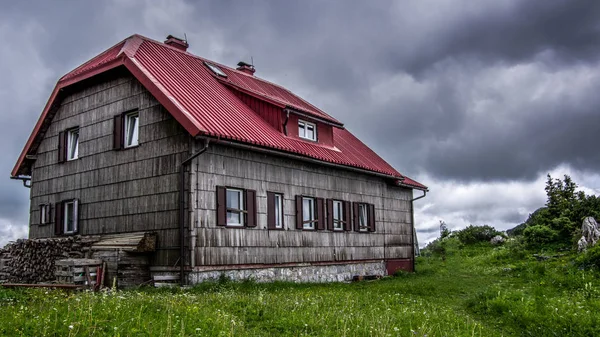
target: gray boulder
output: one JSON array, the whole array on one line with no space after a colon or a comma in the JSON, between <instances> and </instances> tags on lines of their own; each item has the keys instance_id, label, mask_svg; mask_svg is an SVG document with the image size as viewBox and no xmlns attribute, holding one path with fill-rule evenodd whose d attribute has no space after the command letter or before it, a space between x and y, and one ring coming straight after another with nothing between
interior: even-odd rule
<instances>
[{"instance_id":1,"label":"gray boulder","mask_svg":"<svg viewBox=\"0 0 600 337\"><path fill-rule=\"evenodd\" d=\"M498 235L495 235L490 241L491 244L495 245L499 245L505 242L505 240L502 236Z\"/></svg>"},{"instance_id":2,"label":"gray boulder","mask_svg":"<svg viewBox=\"0 0 600 337\"><path fill-rule=\"evenodd\" d=\"M582 236L578 242L578 251L581 252L586 250L586 249L595 245L600 241L600 227L596 221L593 217L586 217L583 221L581 231L582 229Z\"/></svg>"}]
</instances>

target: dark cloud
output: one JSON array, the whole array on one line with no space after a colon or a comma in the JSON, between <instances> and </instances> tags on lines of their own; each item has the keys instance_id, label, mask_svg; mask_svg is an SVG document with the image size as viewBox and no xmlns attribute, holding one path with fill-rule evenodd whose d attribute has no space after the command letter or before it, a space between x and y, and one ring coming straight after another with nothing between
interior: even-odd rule
<instances>
[{"instance_id":1,"label":"dark cloud","mask_svg":"<svg viewBox=\"0 0 600 337\"><path fill-rule=\"evenodd\" d=\"M187 35L192 52L229 65L253 58L258 70L257 75L283 85L345 122L347 127L403 173L427 179L426 184L446 191L445 183L457 187L503 181L530 182L558 166L572 167L586 173L600 168L600 154L596 150L600 80L600 3L585 1L441 1L437 2L411 1L197 1L174 1L76 2L68 1L8 2L0 13L0 41L5 47L0 50L0 114L4 120L0 125L0 140L6 145L0 168L7 176L59 76L129 35L138 33L160 40L168 34ZM480 204L472 202L450 207L446 195L432 196L435 206L421 212L433 224L446 215L463 221L513 223L525 212L514 207L535 208L539 200ZM15 225L27 223L28 191L17 182L0 179L0 219ZM503 209L498 212L479 212L490 208ZM494 201L494 195L486 194L484 198Z\"/></svg>"}]
</instances>

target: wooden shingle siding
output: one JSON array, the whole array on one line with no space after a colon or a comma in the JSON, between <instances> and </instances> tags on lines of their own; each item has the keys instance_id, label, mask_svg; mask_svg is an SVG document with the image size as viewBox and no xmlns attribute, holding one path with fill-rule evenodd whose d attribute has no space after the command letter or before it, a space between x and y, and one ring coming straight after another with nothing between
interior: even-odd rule
<instances>
[{"instance_id":1,"label":"wooden shingle siding","mask_svg":"<svg viewBox=\"0 0 600 337\"><path fill-rule=\"evenodd\" d=\"M113 72L111 77L104 77L102 81L91 80L64 98L38 149L37 159L33 167L31 197L30 238L55 236L53 226L39 226L39 204L46 203L54 204L66 199L79 199L80 205L79 222L79 234L121 233L152 230L158 232L157 251L152 259L155 265L174 265L178 258L178 174L180 160L189 155L189 146L191 138L172 116L167 112L137 80L124 72ZM134 109L139 110L139 147L114 151L114 121L116 116ZM59 132L75 126L79 126L79 159L58 164Z\"/></svg>"},{"instance_id":2,"label":"wooden shingle siding","mask_svg":"<svg viewBox=\"0 0 600 337\"><path fill-rule=\"evenodd\" d=\"M412 237L410 201L412 194L411 190L388 185L383 179L366 175L324 167L303 162L212 144L207 152L195 159L192 165L192 189L193 221L192 242L195 265L252 264L361 260L410 258L412 253ZM376 226L373 232L340 231L318 230L310 231L297 229L296 209L302 195L344 201L346 218L352 213L352 202L370 204ZM230 228L217 226L216 197L216 186L227 186L255 190L257 203L257 228ZM283 194L284 216L284 230L269 230L267 219L267 191L276 191Z\"/></svg>"}]
</instances>

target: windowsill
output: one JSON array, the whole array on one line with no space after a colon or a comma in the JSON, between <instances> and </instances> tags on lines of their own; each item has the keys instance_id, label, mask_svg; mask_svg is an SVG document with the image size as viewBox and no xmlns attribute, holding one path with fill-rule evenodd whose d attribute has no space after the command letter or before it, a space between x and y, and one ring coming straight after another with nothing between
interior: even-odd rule
<instances>
[{"instance_id":1,"label":"windowsill","mask_svg":"<svg viewBox=\"0 0 600 337\"><path fill-rule=\"evenodd\" d=\"M282 231L286 229L282 227L280 228L271 228L267 227L268 230L271 230Z\"/></svg>"},{"instance_id":2,"label":"windowsill","mask_svg":"<svg viewBox=\"0 0 600 337\"><path fill-rule=\"evenodd\" d=\"M247 228L244 225L240 224L227 224L223 227L230 228Z\"/></svg>"},{"instance_id":3,"label":"windowsill","mask_svg":"<svg viewBox=\"0 0 600 337\"><path fill-rule=\"evenodd\" d=\"M79 157L75 157L77 158L67 159L66 158L66 162L69 162L74 161L79 159Z\"/></svg>"},{"instance_id":4,"label":"windowsill","mask_svg":"<svg viewBox=\"0 0 600 337\"><path fill-rule=\"evenodd\" d=\"M318 143L318 138L314 140L312 139L299 136L298 135L298 139L311 142L314 143Z\"/></svg>"},{"instance_id":5,"label":"windowsill","mask_svg":"<svg viewBox=\"0 0 600 337\"><path fill-rule=\"evenodd\" d=\"M138 147L142 144L137 143L139 144L129 146L123 147L123 150L133 149Z\"/></svg>"}]
</instances>

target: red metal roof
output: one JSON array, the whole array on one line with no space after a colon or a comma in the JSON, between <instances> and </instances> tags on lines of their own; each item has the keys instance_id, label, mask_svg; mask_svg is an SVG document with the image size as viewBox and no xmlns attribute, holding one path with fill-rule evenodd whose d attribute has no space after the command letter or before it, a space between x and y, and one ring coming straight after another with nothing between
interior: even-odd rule
<instances>
[{"instance_id":1,"label":"red metal roof","mask_svg":"<svg viewBox=\"0 0 600 337\"><path fill-rule=\"evenodd\" d=\"M125 66L183 126L193 136L205 135L260 146L336 164L358 168L391 176L401 180L402 184L419 189L427 189L424 185L402 175L348 131L335 119L282 87L259 78L191 54L159 42L134 34L61 78L32 133L12 173L14 177L27 171L24 164L26 154L35 154L39 140L45 130L43 126L52 116L50 112L58 93L62 88L118 66ZM286 136L264 120L237 97L228 87L242 91L281 107L288 107L334 124L334 148ZM205 61L218 66L228 75L226 79L219 78L204 65Z\"/></svg>"}]
</instances>

